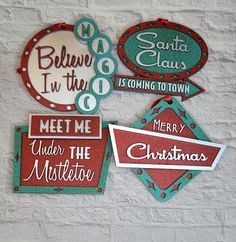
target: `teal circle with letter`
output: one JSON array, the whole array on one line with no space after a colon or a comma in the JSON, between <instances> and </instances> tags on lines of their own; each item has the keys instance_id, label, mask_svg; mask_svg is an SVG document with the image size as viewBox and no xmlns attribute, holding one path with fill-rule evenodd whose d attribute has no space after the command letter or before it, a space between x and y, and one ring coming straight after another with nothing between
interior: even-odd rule
<instances>
[{"instance_id":1,"label":"teal circle with letter","mask_svg":"<svg viewBox=\"0 0 236 242\"><path fill-rule=\"evenodd\" d=\"M102 75L98 75L94 77L93 77L90 82L90 89L97 95L102 98L104 98L110 95L113 90L113 84L112 80L109 79L111 78Z\"/></svg>"},{"instance_id":2,"label":"teal circle with letter","mask_svg":"<svg viewBox=\"0 0 236 242\"><path fill-rule=\"evenodd\" d=\"M94 67L97 74L101 74L107 76L112 76L116 73L118 69L118 65L116 60L113 56L109 55L107 55L100 57L96 58L96 59L94 63Z\"/></svg>"},{"instance_id":3,"label":"teal circle with letter","mask_svg":"<svg viewBox=\"0 0 236 242\"><path fill-rule=\"evenodd\" d=\"M95 22L92 20L88 18L81 18L83 19L79 19L74 26L74 33L77 38L81 41L86 41L86 42L90 40L99 33L99 30Z\"/></svg>"},{"instance_id":4,"label":"teal circle with letter","mask_svg":"<svg viewBox=\"0 0 236 242\"><path fill-rule=\"evenodd\" d=\"M97 110L99 106L99 98L96 97L96 95L88 91L81 91L76 97L75 101L75 105L78 111L82 113L91 114L95 113Z\"/></svg>"},{"instance_id":5,"label":"teal circle with letter","mask_svg":"<svg viewBox=\"0 0 236 242\"><path fill-rule=\"evenodd\" d=\"M110 39L110 38L103 34L97 34L96 36L89 41L88 45L90 53L94 56L101 56L110 53L112 50L112 43Z\"/></svg>"},{"instance_id":6,"label":"teal circle with letter","mask_svg":"<svg viewBox=\"0 0 236 242\"><path fill-rule=\"evenodd\" d=\"M74 27L74 34L76 35L77 39L87 44L90 53L95 59L93 67L96 74L89 82L89 90L83 91L77 94L75 100L75 104L76 108L80 113L87 114L91 114L95 113L98 109L100 103L100 99L108 96L112 93L113 89L113 83L110 78L116 73L118 69L118 65L116 60L111 53L113 45L111 39L107 36L103 34L99 34L99 30L96 24L92 19L84 18L77 21Z\"/></svg>"}]
</instances>

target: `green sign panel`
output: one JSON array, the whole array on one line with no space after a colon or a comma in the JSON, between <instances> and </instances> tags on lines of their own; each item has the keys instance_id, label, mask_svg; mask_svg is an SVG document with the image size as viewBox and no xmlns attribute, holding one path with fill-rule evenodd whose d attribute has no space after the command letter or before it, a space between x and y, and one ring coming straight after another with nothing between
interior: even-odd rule
<instances>
[{"instance_id":1,"label":"green sign panel","mask_svg":"<svg viewBox=\"0 0 236 242\"><path fill-rule=\"evenodd\" d=\"M201 57L201 50L197 42L187 35L172 29L164 28L150 28L148 29L141 30L130 36L127 40L124 47L128 58L136 65L146 69L146 70L151 72L166 73L177 73L185 71L191 68L197 64Z\"/></svg>"}]
</instances>

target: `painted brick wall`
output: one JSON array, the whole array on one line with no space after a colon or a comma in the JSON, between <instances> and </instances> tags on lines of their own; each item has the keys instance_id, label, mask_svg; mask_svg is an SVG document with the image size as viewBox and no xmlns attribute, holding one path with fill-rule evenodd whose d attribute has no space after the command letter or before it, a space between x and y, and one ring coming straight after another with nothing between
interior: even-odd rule
<instances>
[{"instance_id":1,"label":"painted brick wall","mask_svg":"<svg viewBox=\"0 0 236 242\"><path fill-rule=\"evenodd\" d=\"M236 0L182 0L178 1L170 0L161 1L157 0L99 0L50 0L0 0L0 104L1 108L0 129L0 153L1 157L0 170L0 241L68 242L66 241L127 242L141 241L150 242L232 242L236 241L236 181L235 177L236 163L236 90L236 64ZM116 42L123 31L130 26L144 20L153 20L160 17L192 27L204 38L208 45L210 53L209 60L203 70L196 74L192 79L208 91L184 103L184 107L188 110L212 140L229 145L222 159L214 172L203 172L172 199L168 202L164 203L157 202L130 170L116 168L112 159L105 194L101 196L85 195L47 195L13 194L11 190L12 182L12 172L14 125L27 125L29 113L49 113L53 112L34 101L27 92L19 76L14 71L19 65L21 52L28 39L40 29L52 23L61 22L75 23L78 18L85 16L94 18L101 30L107 34ZM156 97L155 95L130 93L126 92L114 92L111 96L101 102L100 113L105 120L118 119L122 125L130 125L147 110ZM119 74L128 71L120 64Z\"/></svg>"}]
</instances>

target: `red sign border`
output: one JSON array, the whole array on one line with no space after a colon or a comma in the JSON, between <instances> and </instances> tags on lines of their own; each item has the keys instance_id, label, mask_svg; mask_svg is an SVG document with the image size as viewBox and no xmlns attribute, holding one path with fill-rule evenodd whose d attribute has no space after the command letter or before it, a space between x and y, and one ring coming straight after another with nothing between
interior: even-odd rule
<instances>
[{"instance_id":1,"label":"red sign border","mask_svg":"<svg viewBox=\"0 0 236 242\"><path fill-rule=\"evenodd\" d=\"M162 19L157 19L159 20L153 21L144 22L133 26L126 30L121 36L118 42L117 47L118 56L125 66L126 66L135 73L139 75L154 79L157 79L163 81L172 81L189 78L192 75L199 71L205 64L208 58L208 50L207 46L205 42L201 37L201 36L191 29L185 26L166 20ZM174 73L169 74L150 72L141 67L137 66L130 61L125 52L124 47L125 43L130 36L139 31L147 28L167 28L178 31L187 35L193 39L197 42L201 49L201 57L198 63L189 70L174 74Z\"/></svg>"}]
</instances>

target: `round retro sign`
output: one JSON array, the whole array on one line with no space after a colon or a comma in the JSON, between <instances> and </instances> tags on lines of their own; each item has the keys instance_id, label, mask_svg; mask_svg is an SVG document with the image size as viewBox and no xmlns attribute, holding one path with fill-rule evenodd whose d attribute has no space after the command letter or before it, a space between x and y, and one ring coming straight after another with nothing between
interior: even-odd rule
<instances>
[{"instance_id":1,"label":"round retro sign","mask_svg":"<svg viewBox=\"0 0 236 242\"><path fill-rule=\"evenodd\" d=\"M171 22L167 20L159 19L156 21L152 21L141 23L130 28L123 33L119 40L117 48L119 57L124 64L125 65L134 72L139 75L151 78L170 81L187 78L200 70L206 63L208 56L208 51L207 46L203 39L194 31L182 25Z\"/></svg>"},{"instance_id":2,"label":"round retro sign","mask_svg":"<svg viewBox=\"0 0 236 242\"><path fill-rule=\"evenodd\" d=\"M61 111L72 111L76 109L82 113L93 113L98 109L100 99L110 94L113 89L112 81L110 79L111 75L105 75L102 71L98 73L100 66L106 71L107 67L111 71L113 63L113 71L116 72L117 64L114 58L110 57L112 46L111 40L106 35L100 34L96 24L92 19L84 18L77 21L75 26L63 23L53 25L39 32L29 41L24 50L21 61L21 67L17 69L21 74L25 85L30 94L40 103L49 108ZM111 63L108 65L108 61L104 61L100 64L101 59L107 57ZM81 99L75 104L78 99L78 95L82 95ZM88 96L84 95L89 92Z\"/></svg>"}]
</instances>

